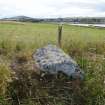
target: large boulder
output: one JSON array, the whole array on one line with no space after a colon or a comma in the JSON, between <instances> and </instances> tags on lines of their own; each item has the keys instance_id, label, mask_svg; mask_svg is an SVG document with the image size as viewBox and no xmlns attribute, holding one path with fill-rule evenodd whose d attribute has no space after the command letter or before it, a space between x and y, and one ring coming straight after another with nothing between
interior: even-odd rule
<instances>
[{"instance_id":1,"label":"large boulder","mask_svg":"<svg viewBox=\"0 0 105 105\"><path fill-rule=\"evenodd\" d=\"M65 74L73 79L77 79L80 78L78 79L83 80L84 76L83 70L82 72L81 70L75 61L68 55L62 50L58 47L55 45L48 45L42 48L38 49L37 50L33 55L33 57L37 66L40 70L50 74L58 74L56 73L61 72Z\"/></svg>"}]
</instances>

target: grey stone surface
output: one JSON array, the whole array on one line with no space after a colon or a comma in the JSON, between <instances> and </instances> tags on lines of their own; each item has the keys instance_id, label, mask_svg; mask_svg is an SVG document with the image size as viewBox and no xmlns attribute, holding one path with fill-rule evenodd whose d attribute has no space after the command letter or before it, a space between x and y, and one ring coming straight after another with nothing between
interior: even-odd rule
<instances>
[{"instance_id":1,"label":"grey stone surface","mask_svg":"<svg viewBox=\"0 0 105 105\"><path fill-rule=\"evenodd\" d=\"M48 45L42 48L38 49L37 50L33 55L34 61L35 59L36 64L39 68L41 70L51 74L57 74L58 72L62 72L68 76L69 76L75 79L78 78L80 78L82 80L84 76L83 70L82 72L81 70L77 64L71 57L64 53L64 51L59 48L55 45Z\"/></svg>"}]
</instances>

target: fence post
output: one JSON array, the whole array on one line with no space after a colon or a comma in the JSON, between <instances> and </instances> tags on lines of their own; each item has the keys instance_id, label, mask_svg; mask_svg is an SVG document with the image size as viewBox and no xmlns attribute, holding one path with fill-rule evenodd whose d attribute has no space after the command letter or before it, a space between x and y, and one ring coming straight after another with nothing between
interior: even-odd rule
<instances>
[{"instance_id":1,"label":"fence post","mask_svg":"<svg viewBox=\"0 0 105 105\"><path fill-rule=\"evenodd\" d=\"M61 23L58 27L58 45L61 49L62 45L62 41L61 43L62 39L62 25Z\"/></svg>"}]
</instances>

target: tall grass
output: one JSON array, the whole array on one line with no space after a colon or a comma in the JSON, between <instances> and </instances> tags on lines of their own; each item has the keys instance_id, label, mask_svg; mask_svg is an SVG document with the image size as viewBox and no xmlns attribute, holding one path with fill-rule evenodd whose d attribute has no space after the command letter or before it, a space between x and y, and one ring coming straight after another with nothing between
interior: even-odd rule
<instances>
[{"instance_id":1,"label":"tall grass","mask_svg":"<svg viewBox=\"0 0 105 105\"><path fill-rule=\"evenodd\" d=\"M105 34L105 29L89 28L76 26L64 25L63 28L63 32L62 45L63 45L62 49L76 60L81 68L82 69L84 70L85 74L85 79L83 82L79 95L83 100L81 101L77 96L74 101L77 101L77 104L80 105L79 101L83 102L80 104L83 105L104 105L105 103L105 37L104 32ZM26 59L30 60L26 64L18 66L17 70L19 66L21 69L19 70L23 70L23 69L27 71L33 69L28 65L32 60L32 55L35 51L36 49L46 45L49 43L54 44L58 43L57 42L57 30L58 26L57 24L41 23L18 23L8 22L10 23L3 22L5 23L0 23L0 63L3 62L1 63L5 62L5 66L4 66L0 66L0 73L4 73L2 76L6 75L8 77L2 78L5 83L3 86L6 87L2 89L6 89L7 83L6 79L10 78L10 73L9 75L8 69L13 61L19 59ZM25 76L25 77L22 77L24 81L20 81L22 85L24 83L27 87L27 77L24 75L21 76ZM30 105L32 105L32 100L26 103L30 103ZM57 105L61 104L59 101ZM10 65L7 67L5 67L6 65ZM25 74L28 76L29 76L29 74ZM2 86L1 82L0 86Z\"/></svg>"}]
</instances>

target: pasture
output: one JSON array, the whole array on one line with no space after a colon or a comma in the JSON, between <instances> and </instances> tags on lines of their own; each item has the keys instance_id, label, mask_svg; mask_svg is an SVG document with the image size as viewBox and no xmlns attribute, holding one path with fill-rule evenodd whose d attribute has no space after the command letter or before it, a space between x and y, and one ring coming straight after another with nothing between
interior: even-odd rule
<instances>
[{"instance_id":1,"label":"pasture","mask_svg":"<svg viewBox=\"0 0 105 105\"><path fill-rule=\"evenodd\" d=\"M62 40L62 49L68 54L74 58L80 67L84 70L85 74L85 80L83 81L82 88L80 91L81 93L81 97L82 97L84 101L83 105L104 105L105 103L105 29L103 28L84 27L74 26L65 24L63 25ZM3 75L0 79L0 92L1 96L5 95L6 88L8 83L7 80L8 78L10 81L10 73L5 74L5 72L11 70L10 65L12 61L16 56L20 57L25 56L28 60L32 59L32 55L35 51L36 49L51 43L52 44L57 44L58 24L50 23L26 23L6 22L0 22L0 75Z\"/></svg>"}]
</instances>

